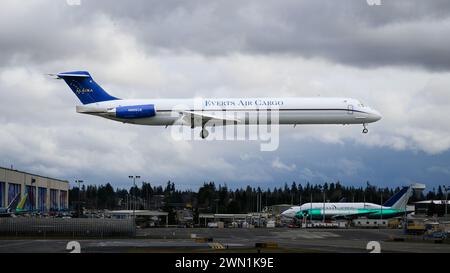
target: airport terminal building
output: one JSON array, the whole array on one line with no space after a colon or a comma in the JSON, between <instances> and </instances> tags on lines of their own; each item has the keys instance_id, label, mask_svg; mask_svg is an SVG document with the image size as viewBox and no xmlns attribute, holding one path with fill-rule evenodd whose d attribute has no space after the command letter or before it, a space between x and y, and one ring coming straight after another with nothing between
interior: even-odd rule
<instances>
[{"instance_id":1,"label":"airport terminal building","mask_svg":"<svg viewBox=\"0 0 450 273\"><path fill-rule=\"evenodd\" d=\"M51 178L7 168L0 167L0 207L7 207L19 194L19 198L21 198L27 194L25 205L25 209L31 211L47 212L64 210L68 210L68 202L69 182L67 181Z\"/></svg>"}]
</instances>

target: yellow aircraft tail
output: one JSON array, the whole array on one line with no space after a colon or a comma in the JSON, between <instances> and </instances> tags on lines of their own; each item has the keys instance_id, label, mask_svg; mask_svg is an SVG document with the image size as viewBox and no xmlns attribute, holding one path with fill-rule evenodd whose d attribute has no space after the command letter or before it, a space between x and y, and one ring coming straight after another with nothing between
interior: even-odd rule
<instances>
[{"instance_id":1,"label":"yellow aircraft tail","mask_svg":"<svg viewBox=\"0 0 450 273\"><path fill-rule=\"evenodd\" d=\"M25 204L28 197L28 193L25 193L23 197L21 199L19 203L16 208L16 211L23 211L24 209Z\"/></svg>"}]
</instances>

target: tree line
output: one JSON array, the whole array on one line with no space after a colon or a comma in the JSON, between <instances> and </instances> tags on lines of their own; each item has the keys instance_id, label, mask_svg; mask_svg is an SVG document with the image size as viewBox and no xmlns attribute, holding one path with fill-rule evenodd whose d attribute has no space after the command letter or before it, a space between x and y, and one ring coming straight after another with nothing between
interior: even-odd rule
<instances>
[{"instance_id":1,"label":"tree line","mask_svg":"<svg viewBox=\"0 0 450 273\"><path fill-rule=\"evenodd\" d=\"M303 185L292 182L289 186L286 182L283 187L277 187L265 189L249 186L237 189L231 189L224 185L217 185L213 182L206 182L197 191L176 189L174 182L168 181L165 187L159 186L153 186L149 183L142 183L142 187L134 186L129 189L114 189L110 183L103 185L84 185L80 188L74 187L69 190L69 205L73 210L79 205L87 209L156 209L171 212L175 209L190 208L197 212L206 213L244 213L260 211L265 207L280 204L287 204L296 205L308 202L337 202L341 201L352 202L369 202L378 204L383 203L401 188L378 187L367 182L365 187L343 186L339 181L334 183L313 184L307 183ZM427 199L431 200L446 199L440 185L437 190L432 188L425 196L422 192L420 196L414 195L410 201L415 201Z\"/></svg>"}]
</instances>

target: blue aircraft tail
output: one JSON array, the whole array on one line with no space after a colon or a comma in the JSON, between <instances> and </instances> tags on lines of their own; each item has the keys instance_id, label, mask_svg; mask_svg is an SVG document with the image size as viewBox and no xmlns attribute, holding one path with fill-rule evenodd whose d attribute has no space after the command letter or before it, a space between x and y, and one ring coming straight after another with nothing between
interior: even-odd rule
<instances>
[{"instance_id":1,"label":"blue aircraft tail","mask_svg":"<svg viewBox=\"0 0 450 273\"><path fill-rule=\"evenodd\" d=\"M73 72L67 72L61 73L54 75L59 79L63 79L79 99L83 104L89 104L98 102L114 100L118 100L119 99L110 95L101 87L95 82L89 73L85 71L75 71Z\"/></svg>"},{"instance_id":2,"label":"blue aircraft tail","mask_svg":"<svg viewBox=\"0 0 450 273\"><path fill-rule=\"evenodd\" d=\"M388 207L395 209L403 210L406 209L406 204L407 206L408 201L412 194L413 189L410 185L410 187L403 187L400 191L395 194L383 204L383 206Z\"/></svg>"}]
</instances>

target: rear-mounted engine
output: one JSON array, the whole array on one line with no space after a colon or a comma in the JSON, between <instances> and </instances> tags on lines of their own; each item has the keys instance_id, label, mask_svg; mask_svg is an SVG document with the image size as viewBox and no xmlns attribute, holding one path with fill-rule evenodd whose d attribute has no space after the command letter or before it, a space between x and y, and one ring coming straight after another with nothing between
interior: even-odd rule
<instances>
[{"instance_id":1,"label":"rear-mounted engine","mask_svg":"<svg viewBox=\"0 0 450 273\"><path fill-rule=\"evenodd\" d=\"M134 106L124 106L116 107L115 110L115 115L117 118L128 119L132 119L147 118L152 117L156 115L156 110L154 105L136 105Z\"/></svg>"}]
</instances>

